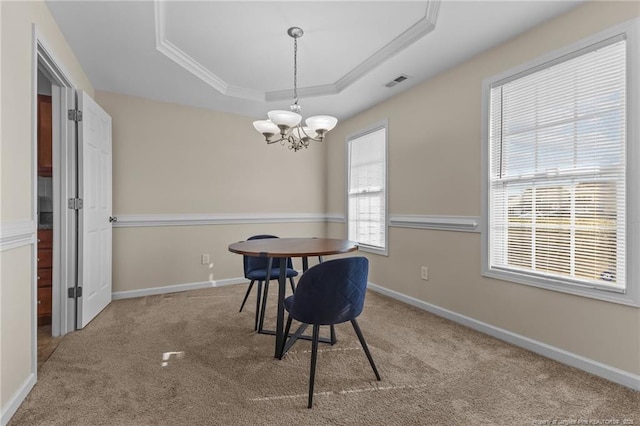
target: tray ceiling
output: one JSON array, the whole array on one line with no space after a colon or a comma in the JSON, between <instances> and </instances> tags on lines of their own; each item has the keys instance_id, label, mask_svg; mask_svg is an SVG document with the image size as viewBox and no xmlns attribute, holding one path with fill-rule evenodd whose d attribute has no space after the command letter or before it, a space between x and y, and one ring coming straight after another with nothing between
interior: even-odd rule
<instances>
[{"instance_id":1,"label":"tray ceiling","mask_svg":"<svg viewBox=\"0 0 640 426\"><path fill-rule=\"evenodd\" d=\"M574 7L578 2L501 1L497 2L472 1L468 2L448 1L300 2L190 1L48 1L48 6L79 61L96 89L252 116L261 118L269 109L286 108L291 103L293 80L293 40L285 33L290 26L299 26L306 32L298 43L298 87L304 116L324 112L344 119L404 90ZM390 89L384 85L403 73L410 78Z\"/></svg>"}]
</instances>

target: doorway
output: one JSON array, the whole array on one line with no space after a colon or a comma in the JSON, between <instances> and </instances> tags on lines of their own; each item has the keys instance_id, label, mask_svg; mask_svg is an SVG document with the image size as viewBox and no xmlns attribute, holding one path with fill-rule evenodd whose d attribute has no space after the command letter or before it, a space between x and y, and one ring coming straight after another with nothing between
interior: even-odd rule
<instances>
[{"instance_id":1,"label":"doorway","mask_svg":"<svg viewBox=\"0 0 640 426\"><path fill-rule=\"evenodd\" d=\"M75 126L69 124L66 111L75 107L75 93L73 84L52 58L34 26L34 48L32 81L33 111L33 166L32 207L37 233L34 255L33 311L32 348L33 372L37 371L38 366L54 351L62 336L75 329L75 308L73 299L69 303L66 286L76 279L75 237L77 220L73 211L67 210L65 201L76 189L76 163Z\"/></svg>"},{"instance_id":2,"label":"doorway","mask_svg":"<svg viewBox=\"0 0 640 426\"><path fill-rule=\"evenodd\" d=\"M36 128L37 148L37 216L36 224L37 228L37 311L37 350L38 368L44 363L55 350L62 337L54 336L52 328L52 289L53 277L56 272L53 267L53 224L53 208L54 202L53 195L53 166L52 123L53 119L52 102L52 84L42 71L38 70L37 81L37 124Z\"/></svg>"},{"instance_id":3,"label":"doorway","mask_svg":"<svg viewBox=\"0 0 640 426\"><path fill-rule=\"evenodd\" d=\"M111 180L112 147L111 118L86 92L78 90L52 57L34 25L33 64L32 76L33 90L33 174L32 201L33 217L38 219L39 231L51 230L49 234L42 232L33 248L33 287L32 371L37 373L38 323L45 326L50 320L50 332L41 333L42 337L58 337L84 327L111 302L112 294L111 272L112 207ZM50 87L50 96L37 93L39 75L43 86ZM50 146L44 136L39 146L38 135L47 136L50 128ZM50 287L43 277L51 274ZM50 116L50 123L38 119ZM51 300L49 313L47 299Z\"/></svg>"}]
</instances>

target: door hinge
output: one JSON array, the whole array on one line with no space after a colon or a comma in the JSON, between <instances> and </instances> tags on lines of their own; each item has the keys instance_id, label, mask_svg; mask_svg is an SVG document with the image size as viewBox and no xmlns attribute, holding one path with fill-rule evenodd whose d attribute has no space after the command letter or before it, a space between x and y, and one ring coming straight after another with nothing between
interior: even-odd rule
<instances>
[{"instance_id":1,"label":"door hinge","mask_svg":"<svg viewBox=\"0 0 640 426\"><path fill-rule=\"evenodd\" d=\"M77 122L82 121L82 111L75 109L70 109L72 110L68 110L68 118L69 120Z\"/></svg>"},{"instance_id":2,"label":"door hinge","mask_svg":"<svg viewBox=\"0 0 640 426\"><path fill-rule=\"evenodd\" d=\"M68 288L68 298L71 298L82 297L82 287L72 287Z\"/></svg>"},{"instance_id":3,"label":"door hinge","mask_svg":"<svg viewBox=\"0 0 640 426\"><path fill-rule=\"evenodd\" d=\"M68 201L68 207L69 209L78 210L83 208L83 200L79 198L70 198Z\"/></svg>"}]
</instances>

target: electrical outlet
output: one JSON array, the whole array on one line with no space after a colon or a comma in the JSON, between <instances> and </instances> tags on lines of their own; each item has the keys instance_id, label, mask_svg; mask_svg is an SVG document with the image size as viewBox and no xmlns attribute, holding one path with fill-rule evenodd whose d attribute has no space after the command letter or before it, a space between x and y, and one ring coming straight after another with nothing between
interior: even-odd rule
<instances>
[{"instance_id":1,"label":"electrical outlet","mask_svg":"<svg viewBox=\"0 0 640 426\"><path fill-rule=\"evenodd\" d=\"M422 266L421 269L421 279L427 281L428 281L428 267L424 266Z\"/></svg>"},{"instance_id":2,"label":"electrical outlet","mask_svg":"<svg viewBox=\"0 0 640 426\"><path fill-rule=\"evenodd\" d=\"M204 265L208 265L210 262L210 255L208 254L201 254L201 264Z\"/></svg>"}]
</instances>

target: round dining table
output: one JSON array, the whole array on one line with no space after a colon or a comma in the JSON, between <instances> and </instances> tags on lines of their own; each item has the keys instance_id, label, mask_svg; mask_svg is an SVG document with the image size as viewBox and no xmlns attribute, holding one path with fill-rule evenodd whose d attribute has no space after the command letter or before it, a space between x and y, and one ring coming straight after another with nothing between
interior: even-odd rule
<instances>
[{"instance_id":1,"label":"round dining table","mask_svg":"<svg viewBox=\"0 0 640 426\"><path fill-rule=\"evenodd\" d=\"M283 341L288 336L284 336L284 303L286 288L286 258L301 257L303 265L303 272L308 269L308 258L318 256L321 263L324 256L348 253L358 250L358 244L348 240L328 238L268 238L236 242L229 245L228 251L246 256L267 258L267 270L266 283L270 280L273 258L281 258L278 283L278 298L275 336L276 336L274 357L282 358ZM332 341L336 340L332 333ZM301 333L296 333L298 338Z\"/></svg>"}]
</instances>

